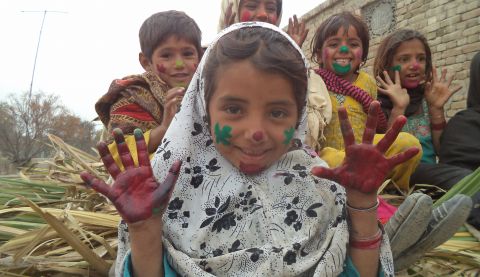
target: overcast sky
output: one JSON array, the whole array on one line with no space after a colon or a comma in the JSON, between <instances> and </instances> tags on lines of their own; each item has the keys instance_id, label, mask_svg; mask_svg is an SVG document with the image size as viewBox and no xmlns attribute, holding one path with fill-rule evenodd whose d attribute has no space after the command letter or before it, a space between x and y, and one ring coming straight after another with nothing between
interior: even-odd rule
<instances>
[{"instance_id":1,"label":"overcast sky","mask_svg":"<svg viewBox=\"0 0 480 277\"><path fill-rule=\"evenodd\" d=\"M63 104L83 119L90 120L95 117L94 104L99 97L106 92L112 80L131 74L141 73L142 69L138 62L139 43L138 38L138 30L143 21L152 14L161 11L174 9L184 11L197 21L202 31L204 44L211 41L216 34L217 26L220 10L220 0L174 0L170 1L160 0L137 0L131 1L115 0L3 0L0 3L0 36L2 41L0 45L0 100L4 100L8 94L28 91L30 86L36 49L44 10L51 11L47 13L42 32L33 85L33 90L59 95ZM283 16L281 26L285 26L292 14L302 15L319 5L323 0L283 0Z\"/></svg>"}]
</instances>

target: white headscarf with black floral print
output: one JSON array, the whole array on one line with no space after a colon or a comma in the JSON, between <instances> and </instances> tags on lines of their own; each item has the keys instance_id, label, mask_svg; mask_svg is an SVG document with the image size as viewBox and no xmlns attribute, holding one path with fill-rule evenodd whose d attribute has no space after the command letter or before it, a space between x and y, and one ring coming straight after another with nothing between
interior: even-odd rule
<instances>
[{"instance_id":1,"label":"white headscarf with black floral print","mask_svg":"<svg viewBox=\"0 0 480 277\"><path fill-rule=\"evenodd\" d=\"M243 174L220 154L215 147L205 119L204 81L202 71L211 49L226 34L242 28L268 28L283 35L298 52L302 53L295 43L280 28L267 23L249 22L235 24L223 31L206 51L185 95L180 109L170 126L152 161L152 167L157 180L163 180L174 161L183 160L182 169L164 216L164 228L163 239L169 263L181 276L336 276L342 272L347 253L348 231L345 204L345 193L344 188L333 182L313 176L309 173L313 166L328 166L307 148L300 147L305 136L306 121L304 112L293 142L298 147L283 155L278 161L260 174L252 176Z\"/></svg>"}]
</instances>

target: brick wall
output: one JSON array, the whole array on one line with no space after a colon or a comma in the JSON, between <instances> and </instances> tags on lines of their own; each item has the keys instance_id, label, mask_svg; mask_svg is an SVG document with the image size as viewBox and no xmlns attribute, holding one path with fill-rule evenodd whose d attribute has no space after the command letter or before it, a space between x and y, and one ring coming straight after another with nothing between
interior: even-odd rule
<instances>
[{"instance_id":1,"label":"brick wall","mask_svg":"<svg viewBox=\"0 0 480 277\"><path fill-rule=\"evenodd\" d=\"M433 55L434 66L447 68L449 73L455 73L455 83L462 85L462 89L453 96L445 107L447 118L451 117L458 111L466 108L466 94L469 83L469 72L470 62L474 54L480 50L480 0L456 0L452 1L446 0L367 0L327 0L306 14L302 17L310 31L303 48L307 56L310 57L310 45L311 39L316 29L322 21L331 15L345 10L361 14L367 21L371 30L371 37L368 59L365 70L371 73L371 66L379 43L385 35L396 29L403 28L416 29L426 36L429 42Z\"/></svg>"}]
</instances>

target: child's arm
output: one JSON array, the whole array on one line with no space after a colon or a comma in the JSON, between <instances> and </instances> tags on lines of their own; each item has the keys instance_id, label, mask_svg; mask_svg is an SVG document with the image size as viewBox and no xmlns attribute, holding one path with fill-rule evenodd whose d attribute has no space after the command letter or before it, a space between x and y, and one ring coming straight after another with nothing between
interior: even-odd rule
<instances>
[{"instance_id":1,"label":"child's arm","mask_svg":"<svg viewBox=\"0 0 480 277\"><path fill-rule=\"evenodd\" d=\"M444 128L446 125L446 121L444 113L444 105L454 93L461 89L461 86L455 86L452 88L450 88L453 80L453 74L447 81L447 69L443 69L440 79L438 80L437 72L435 66L432 71L433 71L433 83L426 83L425 88L425 99L428 105L431 127L432 135L432 139L436 152L439 153L440 147L440 138Z\"/></svg>"},{"instance_id":2,"label":"child's arm","mask_svg":"<svg viewBox=\"0 0 480 277\"><path fill-rule=\"evenodd\" d=\"M103 163L115 181L111 187L85 171L80 175L86 184L105 196L112 202L122 217L128 223L131 242L131 254L133 269L137 276L141 269L141 276L163 276L162 220L162 216L180 171L181 162L176 162L171 168L164 182L159 183L155 180L151 167L146 144L140 129L136 129L134 133L137 144L138 161L139 165L135 166L129 150L125 143L123 135L120 129L114 129L114 136L125 171L121 171L114 161L105 143L101 142L97 145Z\"/></svg>"},{"instance_id":3,"label":"child's arm","mask_svg":"<svg viewBox=\"0 0 480 277\"><path fill-rule=\"evenodd\" d=\"M341 107L338 112L345 145L346 156L341 166L333 169L318 167L311 169L314 175L335 181L346 188L347 196L347 209L349 213L350 225L350 236L349 253L356 268L361 276L377 276L378 272L380 246L382 235L377 222L377 191L383 182L388 172L397 165L404 162L417 154L419 150L418 148L411 148L404 152L388 159L384 156L386 151L394 141L406 121L404 116L398 118L387 132L382 140L376 145L372 145L376 127L380 105L378 101L373 101L370 107L366 126L361 144L356 144L352 128L349 122L345 108Z\"/></svg>"},{"instance_id":4,"label":"child's arm","mask_svg":"<svg viewBox=\"0 0 480 277\"><path fill-rule=\"evenodd\" d=\"M377 80L379 84L378 91L388 96L392 102L393 106L389 116L388 127L390 128L393 124L395 120L398 116L404 115L406 109L409 104L410 100L407 90L401 87L401 82L400 78L399 71L395 70L395 82L392 81L387 71L383 71L384 78L383 80L380 76L376 76L376 80Z\"/></svg>"},{"instance_id":5,"label":"child's arm","mask_svg":"<svg viewBox=\"0 0 480 277\"><path fill-rule=\"evenodd\" d=\"M163 109L163 116L161 124L153 129L150 134L150 138L148 144L148 152L151 153L155 152L160 144L172 120L177 112L184 95L185 89L181 87L176 87L169 90L166 94L165 103Z\"/></svg>"}]
</instances>

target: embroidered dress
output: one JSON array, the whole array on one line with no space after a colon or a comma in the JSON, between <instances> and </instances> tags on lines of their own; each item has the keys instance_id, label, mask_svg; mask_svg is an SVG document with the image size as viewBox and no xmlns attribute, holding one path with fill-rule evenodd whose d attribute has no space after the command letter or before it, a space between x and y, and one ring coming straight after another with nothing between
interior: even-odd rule
<instances>
[{"instance_id":1,"label":"embroidered dress","mask_svg":"<svg viewBox=\"0 0 480 277\"><path fill-rule=\"evenodd\" d=\"M183 276L337 276L345 270L347 256L348 228L345 204L346 197L344 188L332 181L318 178L310 174L311 167L326 165L314 152L303 146L306 130L306 116L304 110L294 137L291 150L285 154L275 163L257 175L246 175L224 159L214 146L206 121L203 69L211 48L220 37L241 28L269 28L281 34L301 53L300 49L282 30L268 23L250 22L236 24L223 31L206 52L184 97L181 109L176 115L153 159L152 166L156 179L163 180L171 164L177 160L183 160L181 172L163 218L164 223L163 242L168 261L174 271ZM380 259L383 272L388 276L393 275L393 264L388 239L383 236Z\"/></svg>"}]
</instances>

